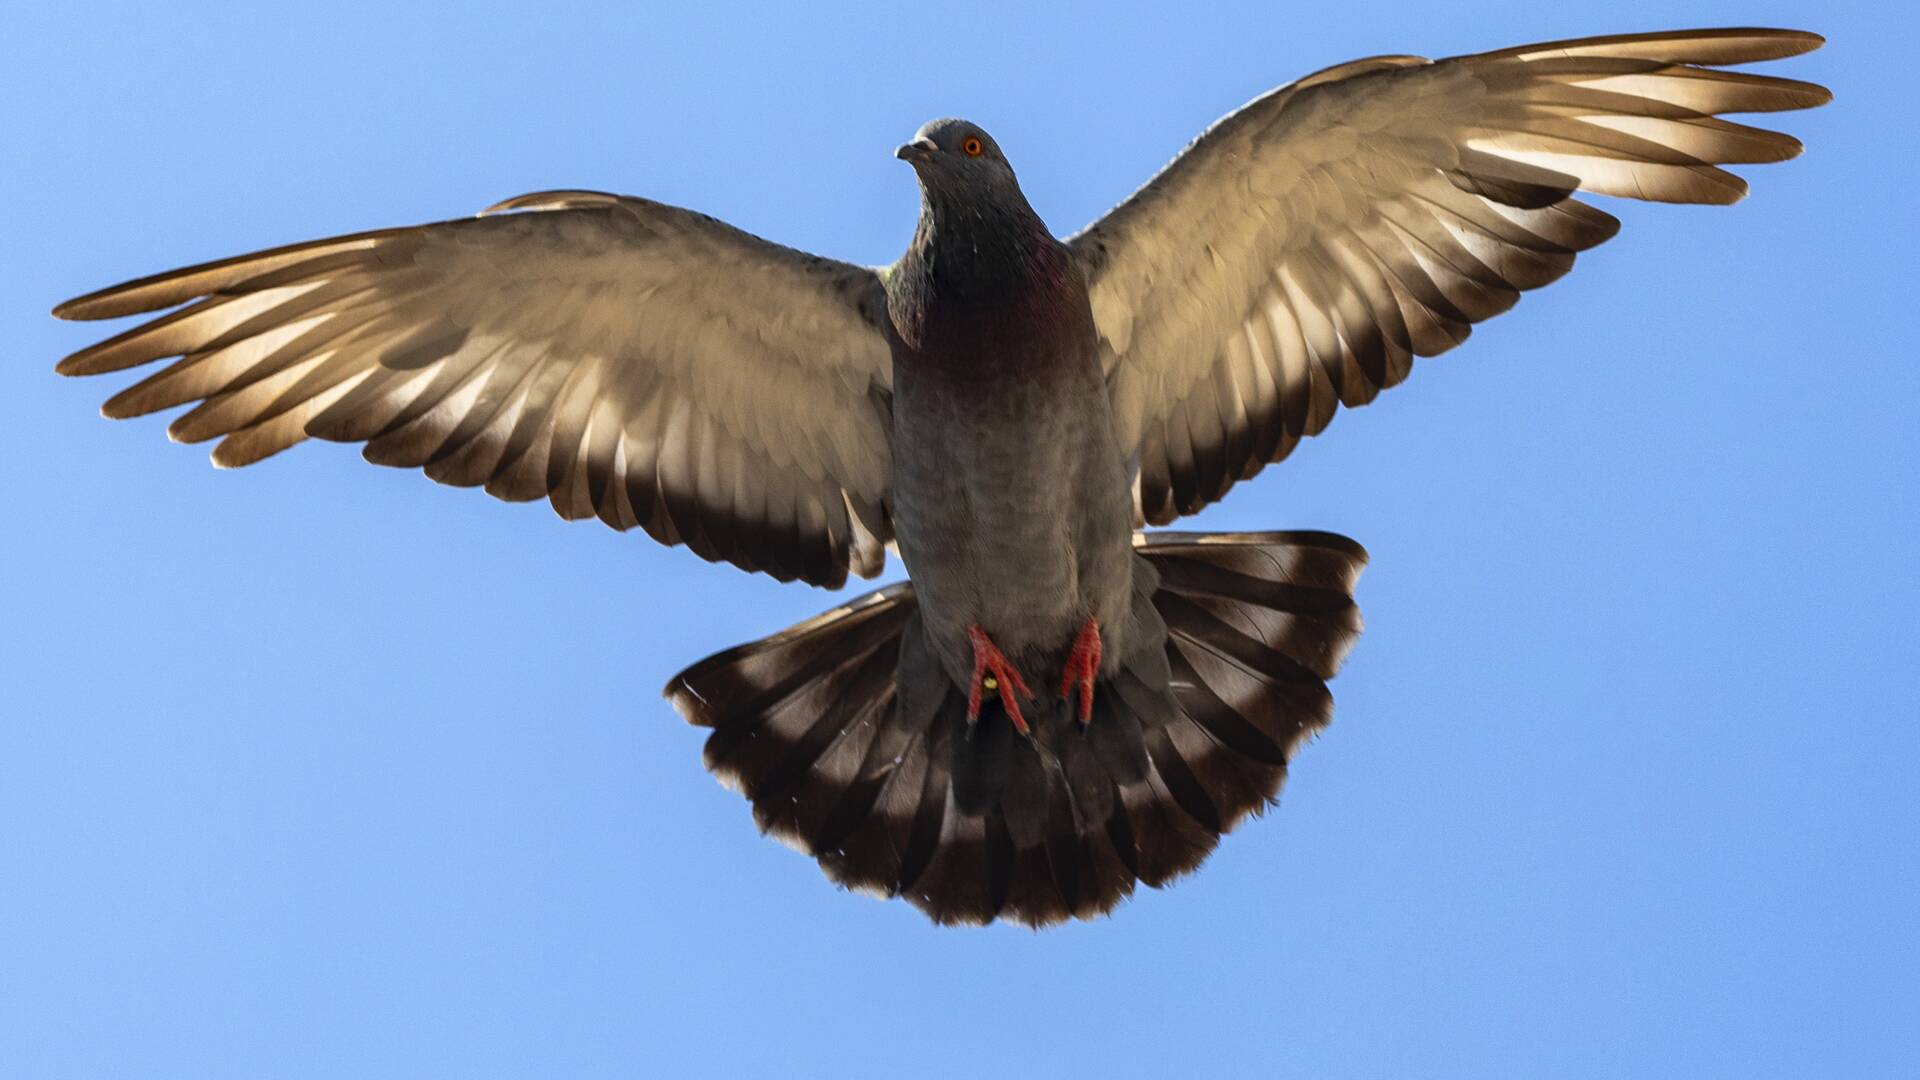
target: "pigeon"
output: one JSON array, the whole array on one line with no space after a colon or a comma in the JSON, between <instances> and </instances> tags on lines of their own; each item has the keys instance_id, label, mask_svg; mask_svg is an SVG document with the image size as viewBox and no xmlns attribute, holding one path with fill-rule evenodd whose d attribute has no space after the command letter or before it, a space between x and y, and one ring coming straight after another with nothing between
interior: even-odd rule
<instances>
[{"instance_id":1,"label":"pigeon","mask_svg":"<svg viewBox=\"0 0 1920 1080\"><path fill-rule=\"evenodd\" d=\"M184 443L213 439L216 466L248 466L310 437L363 444L365 458L514 501L546 498L564 519L594 518L772 578L831 588L880 573L894 549L908 577L777 634L703 659L670 680L665 697L706 736L705 766L748 799L759 829L811 856L841 887L909 901L938 923L1044 925L1105 915L1142 884L1158 888L1199 867L1226 832L1274 804L1296 751L1331 720L1330 681L1362 628L1352 593L1367 553L1333 533L1143 531L1195 513L1410 373L1414 359L1446 352L1618 229L1580 193L1679 203L1733 204L1747 185L1720 165L1792 159L1800 142L1719 115L1805 109L1831 99L1819 85L1723 68L1795 56L1823 44L1818 35L1780 29L1710 29L1559 41L1437 60L1394 54L1338 65L1276 89L1218 121L1133 195L1080 233L1058 240L1025 198L1007 154L979 124L937 119L895 152L917 175L922 207L908 251L891 267L867 268L782 247L698 213L635 197L576 190L525 194L467 218L300 243L139 279L59 304L60 318L102 319L173 310L64 359L59 372L87 376L172 360L104 404L116 419L192 404L168 429Z\"/></svg>"}]
</instances>

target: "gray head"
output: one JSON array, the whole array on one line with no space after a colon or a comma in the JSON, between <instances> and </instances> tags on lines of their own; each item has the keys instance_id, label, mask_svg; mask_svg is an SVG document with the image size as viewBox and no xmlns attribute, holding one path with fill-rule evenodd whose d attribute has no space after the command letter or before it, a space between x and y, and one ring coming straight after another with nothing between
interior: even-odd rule
<instances>
[{"instance_id":1,"label":"gray head","mask_svg":"<svg viewBox=\"0 0 1920 1080\"><path fill-rule=\"evenodd\" d=\"M991 201L993 196L1014 196L1018 205L1026 205L1011 167L993 138L977 125L961 119L948 118L931 121L921 127L912 140L896 149L895 156L912 164L930 201L965 196L970 202Z\"/></svg>"}]
</instances>

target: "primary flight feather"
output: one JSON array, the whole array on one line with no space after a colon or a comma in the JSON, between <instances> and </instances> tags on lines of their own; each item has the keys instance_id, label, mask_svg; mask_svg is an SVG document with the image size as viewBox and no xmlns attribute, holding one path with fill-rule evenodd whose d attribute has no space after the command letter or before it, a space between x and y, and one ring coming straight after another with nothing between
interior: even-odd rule
<instances>
[{"instance_id":1,"label":"primary flight feather","mask_svg":"<svg viewBox=\"0 0 1920 1080\"><path fill-rule=\"evenodd\" d=\"M98 374L175 358L104 405L113 418L192 404L168 429L180 441L216 439L215 464L245 466L310 437L365 443L366 458L516 501L547 497L563 518L596 518L746 569L831 587L879 573L892 542L912 579L686 669L666 689L687 719L710 728L706 765L749 797L759 826L810 854L842 885L907 898L941 922L1046 922L1105 913L1142 882L1157 886L1199 865L1225 832L1275 799L1293 751L1330 720L1329 680L1361 627L1350 593L1366 555L1353 541L1326 533L1136 533L1196 511L1411 372L1413 358L1446 351L1618 229L1577 192L1673 202L1733 203L1747 188L1721 165L1783 161L1801 150L1793 138L1719 117L1823 105L1829 93L1809 83L1718 69L1817 49L1822 39L1795 30L1733 29L1585 38L1452 58L1380 57L1333 67L1263 96L1215 124L1136 194L1079 234L1060 242L1030 208L1000 147L974 123L935 120L897 151L918 173L923 209L909 251L883 271L781 248L701 214L636 198L573 190L521 196L466 219L315 241L144 278L60 304L57 316L88 320L178 309L62 360L62 374Z\"/></svg>"}]
</instances>

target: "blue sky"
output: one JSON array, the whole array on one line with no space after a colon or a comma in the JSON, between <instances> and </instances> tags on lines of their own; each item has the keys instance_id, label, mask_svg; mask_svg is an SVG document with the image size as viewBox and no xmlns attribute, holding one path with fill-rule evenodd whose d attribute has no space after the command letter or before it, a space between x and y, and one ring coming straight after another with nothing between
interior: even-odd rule
<instances>
[{"instance_id":1,"label":"blue sky","mask_svg":"<svg viewBox=\"0 0 1920 1080\"><path fill-rule=\"evenodd\" d=\"M1910 172L1914 17L1899 5L1747 2L1428 5L1386 0L1364 7L1255 4L1048 12L1033 4L653 12L632 3L588 9L14 4L0 46L0 188L10 219L0 274L0 493L0 1061L13 1077L920 1075L1650 1076L1888 1075L1920 1054L1917 574ZM165 440L161 419L108 424L94 410L125 379L59 380L50 365L101 332L45 316L56 300L152 270L342 231L456 216L528 189L604 187L695 207L781 241L859 262L890 262L908 239L917 196L891 148L928 117L961 113L993 130L1043 215L1064 234L1116 202L1217 115L1277 83L1334 62L1385 51L1443 55L1576 34L1720 24L1806 25L1833 43L1777 70L1834 86L1838 104L1779 121L1810 144L1801 161L1750 171L1755 195L1733 210L1610 205L1626 229L1574 272L1196 520L1201 529L1330 528L1373 553L1359 596L1370 627L1338 681L1336 724L1300 757L1281 809L1234 835L1199 875L1098 922L1045 932L936 930L909 908L836 892L809 861L755 835L745 805L700 770L699 739L656 695L668 675L710 651L775 630L833 602L626 536L363 464L351 448L311 445L236 474Z\"/></svg>"}]
</instances>

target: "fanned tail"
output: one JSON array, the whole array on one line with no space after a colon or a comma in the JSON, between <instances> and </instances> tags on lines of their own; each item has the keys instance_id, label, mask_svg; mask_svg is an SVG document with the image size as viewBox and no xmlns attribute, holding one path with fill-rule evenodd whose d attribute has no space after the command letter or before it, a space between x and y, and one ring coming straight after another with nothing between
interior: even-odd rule
<instances>
[{"instance_id":1,"label":"fanned tail","mask_svg":"<svg viewBox=\"0 0 1920 1080\"><path fill-rule=\"evenodd\" d=\"M927 647L910 584L891 585L763 640L715 654L674 677L665 694L691 723L714 729L704 749L707 768L750 799L760 828L816 859L843 886L884 896L903 896L938 922L979 924L1002 916L1034 927L1107 913L1141 882L1158 887L1199 866L1226 832L1275 801L1294 751L1332 719L1327 685L1362 628L1351 591L1367 557L1357 543L1326 532L1215 534L1158 532L1136 538L1135 645L1114 674L1097 683L1092 718L1083 732L1065 702L1037 701L1028 714L1034 738L1020 739L992 698L969 733L965 693L946 676Z\"/></svg>"}]
</instances>

